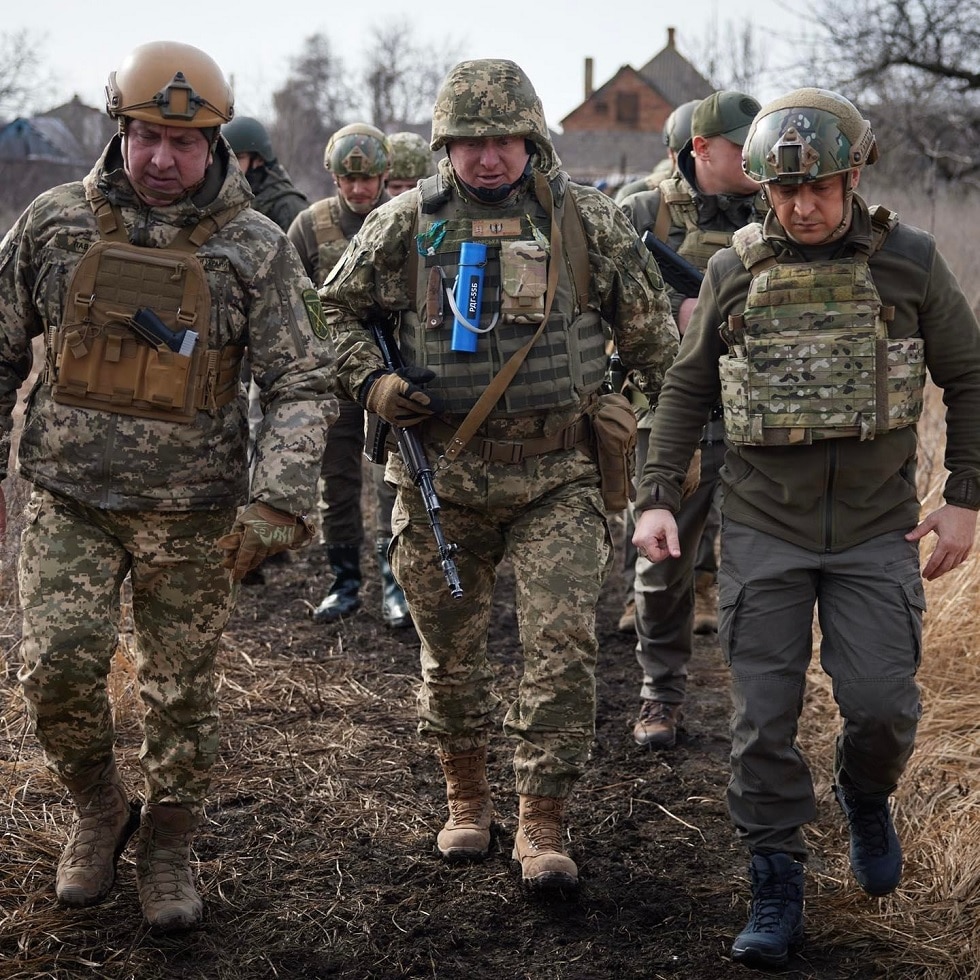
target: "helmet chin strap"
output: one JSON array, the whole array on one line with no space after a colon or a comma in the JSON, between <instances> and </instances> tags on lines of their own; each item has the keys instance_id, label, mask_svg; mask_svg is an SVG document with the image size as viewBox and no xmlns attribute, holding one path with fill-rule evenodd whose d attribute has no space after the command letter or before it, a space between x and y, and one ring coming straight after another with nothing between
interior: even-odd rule
<instances>
[{"instance_id":1,"label":"helmet chin strap","mask_svg":"<svg viewBox=\"0 0 980 980\"><path fill-rule=\"evenodd\" d=\"M493 204L500 203L506 199L527 180L531 173L532 163L530 155L521 174L516 181L493 188L481 188L475 187L462 180L457 173L457 178L461 184L471 196L484 203Z\"/></svg>"}]
</instances>

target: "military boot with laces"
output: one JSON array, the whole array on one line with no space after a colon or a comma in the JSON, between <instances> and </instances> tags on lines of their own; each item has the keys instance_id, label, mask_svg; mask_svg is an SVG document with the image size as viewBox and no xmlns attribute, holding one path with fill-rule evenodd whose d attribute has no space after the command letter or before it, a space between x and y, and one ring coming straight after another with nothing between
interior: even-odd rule
<instances>
[{"instance_id":1,"label":"military boot with laces","mask_svg":"<svg viewBox=\"0 0 980 980\"><path fill-rule=\"evenodd\" d=\"M850 865L856 880L867 893L873 896L883 896L893 891L901 881L903 859L901 846L893 824L887 799L880 796L864 797L835 784L834 791L849 826L850 840Z\"/></svg>"},{"instance_id":2,"label":"military boot with laces","mask_svg":"<svg viewBox=\"0 0 980 980\"><path fill-rule=\"evenodd\" d=\"M62 777L76 807L75 821L70 837L58 863L55 888L58 901L65 905L79 907L94 905L105 899L114 884L117 859L139 823L139 809L137 804L129 802L114 761L108 758L69 778Z\"/></svg>"},{"instance_id":3,"label":"military boot with laces","mask_svg":"<svg viewBox=\"0 0 980 980\"><path fill-rule=\"evenodd\" d=\"M634 726L633 733L635 742L639 745L653 749L669 749L675 747L677 734L683 716L682 705L678 703L667 703L650 699L643 699L638 719Z\"/></svg>"},{"instance_id":4,"label":"military boot with laces","mask_svg":"<svg viewBox=\"0 0 980 980\"><path fill-rule=\"evenodd\" d=\"M559 798L527 795L520 795L519 821L512 856L521 866L523 884L534 890L572 890L578 887L578 873L576 864L563 850L563 822L564 800Z\"/></svg>"},{"instance_id":5,"label":"military boot with laces","mask_svg":"<svg viewBox=\"0 0 980 980\"><path fill-rule=\"evenodd\" d=\"M788 960L790 951L799 947L803 940L804 870L802 864L787 853L753 854L750 865L752 895L749 921L732 946L732 959L751 966L772 967L784 965Z\"/></svg>"},{"instance_id":6,"label":"military boot with laces","mask_svg":"<svg viewBox=\"0 0 980 980\"><path fill-rule=\"evenodd\" d=\"M448 861L470 861L481 860L487 856L490 844L493 808L486 771L487 746L483 745L469 751L457 753L439 752L439 758L446 780L449 818L437 837L437 850Z\"/></svg>"},{"instance_id":7,"label":"military boot with laces","mask_svg":"<svg viewBox=\"0 0 980 980\"><path fill-rule=\"evenodd\" d=\"M203 903L196 889L190 862L191 844L200 818L188 807L177 804L150 804L143 807L137 846L136 872L140 904L147 921L155 933L168 933L195 927L202 921Z\"/></svg>"}]
</instances>

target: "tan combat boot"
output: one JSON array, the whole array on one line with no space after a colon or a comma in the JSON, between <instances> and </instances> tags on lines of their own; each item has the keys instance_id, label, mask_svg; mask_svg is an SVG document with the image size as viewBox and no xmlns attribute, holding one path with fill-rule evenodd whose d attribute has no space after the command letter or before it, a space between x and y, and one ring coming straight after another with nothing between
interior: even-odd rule
<instances>
[{"instance_id":1,"label":"tan combat boot","mask_svg":"<svg viewBox=\"0 0 980 980\"><path fill-rule=\"evenodd\" d=\"M114 882L116 861L138 825L139 819L138 805L129 802L114 761L111 757L87 768L83 774L70 778L61 777L76 806L75 820L71 835L58 863L56 875L56 894L58 901L65 905L80 907L97 904L107 896Z\"/></svg>"},{"instance_id":2,"label":"tan combat boot","mask_svg":"<svg viewBox=\"0 0 980 980\"><path fill-rule=\"evenodd\" d=\"M520 795L519 822L512 857L521 864L523 882L530 888L538 890L569 890L578 886L578 874L576 864L562 849L564 800L560 798Z\"/></svg>"},{"instance_id":3,"label":"tan combat boot","mask_svg":"<svg viewBox=\"0 0 980 980\"><path fill-rule=\"evenodd\" d=\"M486 772L487 745L466 752L450 754L439 751L439 760L446 778L449 818L437 837L437 850L448 861L466 861L481 860L487 856L491 838L490 831L493 809Z\"/></svg>"},{"instance_id":4,"label":"tan combat boot","mask_svg":"<svg viewBox=\"0 0 980 980\"><path fill-rule=\"evenodd\" d=\"M695 579L695 603L693 632L700 635L718 632L718 592L715 577L709 572L698 572Z\"/></svg>"},{"instance_id":5,"label":"tan combat boot","mask_svg":"<svg viewBox=\"0 0 980 980\"><path fill-rule=\"evenodd\" d=\"M152 929L159 934L192 928L202 921L203 903L195 888L190 862L190 848L200 818L186 806L175 804L150 804L143 807L137 847L136 871L139 897L144 915Z\"/></svg>"}]
</instances>

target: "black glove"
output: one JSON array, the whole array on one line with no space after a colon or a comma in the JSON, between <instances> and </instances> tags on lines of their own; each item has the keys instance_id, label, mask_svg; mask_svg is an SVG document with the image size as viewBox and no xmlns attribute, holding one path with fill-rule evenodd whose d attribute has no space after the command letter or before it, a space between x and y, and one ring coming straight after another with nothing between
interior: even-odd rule
<instances>
[{"instance_id":1,"label":"black glove","mask_svg":"<svg viewBox=\"0 0 980 980\"><path fill-rule=\"evenodd\" d=\"M437 396L427 393L420 387L435 378L435 373L427 368L407 367L399 374L388 372L377 373L368 378L362 387L361 400L365 408L391 424L401 428L406 428L419 423L441 410L441 404Z\"/></svg>"}]
</instances>

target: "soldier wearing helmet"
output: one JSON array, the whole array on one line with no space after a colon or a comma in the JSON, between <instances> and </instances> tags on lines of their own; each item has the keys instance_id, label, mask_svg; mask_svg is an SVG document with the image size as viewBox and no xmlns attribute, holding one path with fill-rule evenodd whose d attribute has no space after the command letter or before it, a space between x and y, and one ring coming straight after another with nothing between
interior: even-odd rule
<instances>
[{"instance_id":1,"label":"soldier wearing helmet","mask_svg":"<svg viewBox=\"0 0 980 980\"><path fill-rule=\"evenodd\" d=\"M334 178L338 194L316 202L296 217L288 233L313 281L320 285L372 210L390 199L385 187L392 156L388 138L373 125L359 122L341 128L331 136L325 148L324 165ZM365 535L361 503L364 412L358 403L342 399L338 423L331 429L319 479L319 505L323 540L334 581L311 615L315 623L331 623L354 614L360 607L360 591L363 579L360 554ZM382 467L372 467L377 514L374 550L381 580L381 613L384 624L395 629L410 627L411 619L403 593L392 573L387 559L394 491L384 481Z\"/></svg>"},{"instance_id":2,"label":"soldier wearing helmet","mask_svg":"<svg viewBox=\"0 0 980 980\"><path fill-rule=\"evenodd\" d=\"M669 370L650 435L651 449L639 490L636 544L656 561L679 553L675 519L682 473L702 420L720 396L724 404L726 447L723 481L720 640L732 673L734 713L728 806L738 836L749 850L752 893L749 922L731 947L735 961L777 967L803 942L805 827L817 814L812 778L796 739L811 649L814 607L822 630L820 665L830 674L843 725L833 762L834 790L848 827L850 868L862 889L874 896L889 894L902 879L902 851L888 804L912 752L921 705L915 674L920 655L924 579L935 579L963 563L973 545L980 498L980 326L930 234L903 223L885 207L867 205L857 192L863 168L878 157L872 126L848 100L833 92L804 87L761 108L742 147L745 172L760 183L772 208L763 220L737 231L732 246L712 256L681 354ZM944 504L922 517L914 475L925 371L944 392L946 440ZM919 542L934 533L936 546L920 572Z\"/></svg>"},{"instance_id":3,"label":"soldier wearing helmet","mask_svg":"<svg viewBox=\"0 0 980 980\"><path fill-rule=\"evenodd\" d=\"M655 749L673 749L682 718L687 691L687 666L693 654L693 634L717 632L717 568L716 543L720 522L718 503L720 492L719 470L724 457L724 427L720 403L701 433L699 483L678 512L678 526L682 542L682 558L654 564L639 556L635 563L634 613L627 626L637 634L637 656L642 672L639 716L633 729L636 743ZM740 91L722 90L695 104L688 139L678 154L676 173L664 179L656 190L638 192L620 203L640 234L647 230L702 271L712 254L731 243L734 233L749 222L761 219L767 209L755 182L742 171L741 150L751 123L760 107L755 99ZM697 296L684 296L671 289L672 308L682 336L697 302ZM638 459L645 459L653 413L639 404Z\"/></svg>"},{"instance_id":4,"label":"soldier wearing helmet","mask_svg":"<svg viewBox=\"0 0 980 980\"><path fill-rule=\"evenodd\" d=\"M399 488L393 519L392 566L407 598L422 644L419 728L433 742L447 783L448 819L436 839L438 851L449 861L479 860L489 849L493 806L486 767L489 736L499 726L486 638L498 565L506 556L515 568L524 657L524 681L503 725L513 743L519 821L513 852L527 887L560 891L577 886L579 869L562 844L565 803L587 763L595 716L595 606L612 554L605 507L620 508L633 441L632 414L624 399L598 400L606 369L605 330L611 331L638 384L655 399L661 375L676 352L677 336L659 271L621 211L600 190L571 183L555 153L540 101L524 70L509 60L465 60L448 72L433 110L431 149L445 152L434 174L373 212L320 291L329 324L344 357L342 392L396 427L415 427L431 462L438 461L435 481L446 539L456 543L462 602L444 587L440 552L431 536L426 509L401 458L390 454L385 476ZM390 321L408 369L404 376L387 371L366 322L380 314ZM463 253L480 252L481 302L471 290L478 273L459 270ZM604 483L594 450L593 419L606 463ZM610 411L624 424L614 439L606 423Z\"/></svg>"},{"instance_id":5,"label":"soldier wearing helmet","mask_svg":"<svg viewBox=\"0 0 980 980\"><path fill-rule=\"evenodd\" d=\"M285 232L299 212L309 205L308 199L293 183L287 171L277 159L267 130L260 121L252 117L237 115L233 120L222 127L222 134L229 143L254 195L253 208L273 220Z\"/></svg>"},{"instance_id":6,"label":"soldier wearing helmet","mask_svg":"<svg viewBox=\"0 0 980 980\"><path fill-rule=\"evenodd\" d=\"M661 181L671 176L676 168L678 155L691 137L691 124L694 111L701 100L696 99L684 103L672 111L665 122L662 134L666 152L665 158L658 162L653 171L644 178L625 184L616 192L615 201L621 204L629 195L645 191L657 190Z\"/></svg>"},{"instance_id":7,"label":"soldier wearing helmet","mask_svg":"<svg viewBox=\"0 0 980 980\"><path fill-rule=\"evenodd\" d=\"M203 917L189 858L219 744L214 661L242 576L268 553L301 545L313 536L307 521L328 424L336 413L333 357L315 291L282 231L249 208L250 191L218 128L233 117L233 95L218 66L200 49L177 42L155 42L137 47L109 77L106 108L120 128L86 179L46 190L27 209L0 244L0 477L6 475L13 405L32 364L32 341L43 342L45 369L32 390L17 458L18 473L33 485L20 551L23 661L19 676L45 758L76 804L75 823L57 867L55 893L61 905L88 906L104 901L114 884L116 858L137 828L136 879L143 915L156 932L193 928ZM107 679L116 642L120 583L131 578L138 687L143 696L143 806L131 801L115 760L112 709ZM240 379L245 348L267 410L249 486L246 405ZM0 489L0 534L5 530L6 505Z\"/></svg>"},{"instance_id":8,"label":"soldier wearing helmet","mask_svg":"<svg viewBox=\"0 0 980 980\"><path fill-rule=\"evenodd\" d=\"M386 185L389 196L394 197L416 186L418 181L432 174L434 170L431 150L425 138L413 132L401 132L392 134L388 137L391 153L391 162Z\"/></svg>"}]
</instances>

